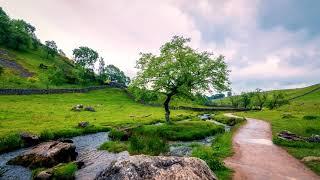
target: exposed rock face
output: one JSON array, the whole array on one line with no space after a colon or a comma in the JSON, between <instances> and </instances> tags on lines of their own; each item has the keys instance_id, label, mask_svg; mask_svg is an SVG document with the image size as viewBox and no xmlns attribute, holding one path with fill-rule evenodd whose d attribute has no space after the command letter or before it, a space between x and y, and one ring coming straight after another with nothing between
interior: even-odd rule
<instances>
[{"instance_id":1,"label":"exposed rock face","mask_svg":"<svg viewBox=\"0 0 320 180\"><path fill-rule=\"evenodd\" d=\"M40 141L40 140L38 136L25 132L24 132L20 134L20 136L23 142L26 147L33 146L41 142Z\"/></svg>"},{"instance_id":2,"label":"exposed rock face","mask_svg":"<svg viewBox=\"0 0 320 180\"><path fill-rule=\"evenodd\" d=\"M96 112L96 111L93 107L89 106L88 106L84 108L85 111Z\"/></svg>"},{"instance_id":3,"label":"exposed rock face","mask_svg":"<svg viewBox=\"0 0 320 180\"><path fill-rule=\"evenodd\" d=\"M278 135L279 138L287 140L300 141L304 141L304 138L297 135L291 132L287 131L281 131Z\"/></svg>"},{"instance_id":4,"label":"exposed rock face","mask_svg":"<svg viewBox=\"0 0 320 180\"><path fill-rule=\"evenodd\" d=\"M45 142L40 144L29 150L25 153L12 159L8 162L8 164L13 165L21 165L21 166L34 168L41 167L51 167L60 163L63 163L75 160L77 155L76 151L75 150L75 146L71 143L62 142L58 141L48 141L50 142Z\"/></svg>"},{"instance_id":5,"label":"exposed rock face","mask_svg":"<svg viewBox=\"0 0 320 180\"><path fill-rule=\"evenodd\" d=\"M183 179L204 180L213 180L217 179L206 164L205 162L199 159L190 157L176 157L154 156L139 155L135 156L131 156L126 159L119 160L111 164L111 166L107 167L94 179L98 180L109 179L119 180L117 179L134 180L144 180L148 179L155 180L177 179L185 180Z\"/></svg>"}]
</instances>

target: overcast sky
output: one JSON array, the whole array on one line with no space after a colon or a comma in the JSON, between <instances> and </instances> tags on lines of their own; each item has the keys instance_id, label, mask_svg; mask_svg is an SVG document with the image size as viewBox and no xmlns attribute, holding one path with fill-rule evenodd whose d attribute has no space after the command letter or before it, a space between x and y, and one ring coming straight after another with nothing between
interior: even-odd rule
<instances>
[{"instance_id":1,"label":"overcast sky","mask_svg":"<svg viewBox=\"0 0 320 180\"><path fill-rule=\"evenodd\" d=\"M192 47L201 50L207 50L224 55L231 71L230 77L233 90L237 92L251 90L258 88L266 89L300 87L320 82L320 1L316 0L305 1L299 0L182 0L0 0L0 5L12 18L23 19L37 27L36 35L43 41L48 40L55 40L59 48L63 49L71 58L73 48L80 46L87 46L97 50L101 56L105 58L106 64L115 64L132 77L136 74L134 67L140 52L150 52L157 53L160 46L174 35L181 35L192 38Z\"/></svg>"}]
</instances>

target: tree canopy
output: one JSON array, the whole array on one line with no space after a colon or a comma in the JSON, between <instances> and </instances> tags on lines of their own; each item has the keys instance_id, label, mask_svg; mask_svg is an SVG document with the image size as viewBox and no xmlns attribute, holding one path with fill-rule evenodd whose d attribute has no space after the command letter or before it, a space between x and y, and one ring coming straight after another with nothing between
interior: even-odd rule
<instances>
[{"instance_id":1,"label":"tree canopy","mask_svg":"<svg viewBox=\"0 0 320 180\"><path fill-rule=\"evenodd\" d=\"M111 64L112 65L107 65L106 69L105 67L105 72L108 79L111 81L126 85L128 85L130 82L130 78L125 75L123 71L122 71L117 67Z\"/></svg>"},{"instance_id":2,"label":"tree canopy","mask_svg":"<svg viewBox=\"0 0 320 180\"><path fill-rule=\"evenodd\" d=\"M47 58L48 58L50 54L53 58L58 52L58 48L55 42L56 41L45 41L45 45L47 53Z\"/></svg>"},{"instance_id":3,"label":"tree canopy","mask_svg":"<svg viewBox=\"0 0 320 180\"><path fill-rule=\"evenodd\" d=\"M214 89L218 91L224 91L229 89L229 83L228 76L229 72L223 56L214 57L212 53L206 51L200 52L188 46L190 39L179 36L174 36L170 41L161 46L159 55L155 55L150 53L141 53L141 56L137 63L136 67L139 71L135 80L134 81L134 85L143 88L147 87L151 90L165 94L167 98L164 103L166 114L166 118L167 122L170 122L170 117L169 104L173 95L180 95L190 97L197 93L202 93L211 89Z\"/></svg>"},{"instance_id":4,"label":"tree canopy","mask_svg":"<svg viewBox=\"0 0 320 180\"><path fill-rule=\"evenodd\" d=\"M82 46L82 47L77 48L73 50L73 54L76 65L77 64L85 68L92 68L93 70L94 63L98 60L99 56L99 54L94 50L88 47L86 47Z\"/></svg>"}]
</instances>

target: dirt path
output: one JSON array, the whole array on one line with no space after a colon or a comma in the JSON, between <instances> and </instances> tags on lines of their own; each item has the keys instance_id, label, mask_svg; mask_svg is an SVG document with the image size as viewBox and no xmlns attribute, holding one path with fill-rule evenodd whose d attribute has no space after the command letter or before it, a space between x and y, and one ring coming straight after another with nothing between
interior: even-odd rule
<instances>
[{"instance_id":1,"label":"dirt path","mask_svg":"<svg viewBox=\"0 0 320 180\"><path fill-rule=\"evenodd\" d=\"M234 179L238 180L241 179L264 180L319 180L320 177L304 166L301 162L290 155L284 150L272 143L272 135L269 123L261 120L247 118L247 123L239 129L233 139L233 147L235 152L234 156L230 157L225 160L226 165L235 171ZM232 116L231 114L227 114L228 116Z\"/></svg>"}]
</instances>

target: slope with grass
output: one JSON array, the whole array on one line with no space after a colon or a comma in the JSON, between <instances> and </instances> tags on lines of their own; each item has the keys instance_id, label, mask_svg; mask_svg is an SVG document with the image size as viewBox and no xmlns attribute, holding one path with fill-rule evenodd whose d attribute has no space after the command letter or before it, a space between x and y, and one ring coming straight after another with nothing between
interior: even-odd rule
<instances>
[{"instance_id":1,"label":"slope with grass","mask_svg":"<svg viewBox=\"0 0 320 180\"><path fill-rule=\"evenodd\" d=\"M58 68L62 69L66 72L70 72L74 69L74 65L68 58L57 55L53 58L53 57L46 58L46 53L42 49L34 50L29 50L19 51L11 50L0 46L0 65L4 68L4 72L0 76L0 88L47 88L48 81L48 77L54 68ZM79 85L65 84L58 85L61 87L79 87ZM40 68L40 63L48 67ZM57 88L56 85L50 85L50 88ZM9 62L12 65L8 65Z\"/></svg>"},{"instance_id":2,"label":"slope with grass","mask_svg":"<svg viewBox=\"0 0 320 180\"><path fill-rule=\"evenodd\" d=\"M69 136L82 134L84 130L76 127L80 121L87 121L96 127L93 129L88 129L88 131L94 131L94 129L102 130L111 127L127 126L143 124L149 124L159 122L164 122L164 111L162 107L155 107L147 106L134 102L122 89L107 89L94 91L87 93L44 95L10 95L0 96L0 136L1 140L0 146L4 146L6 141L2 140L10 135L25 131L45 136ZM184 119L194 115L194 112L181 110L172 110L172 120ZM82 111L78 112L71 111L71 108L77 104L82 104L86 106L92 106L97 112Z\"/></svg>"},{"instance_id":3,"label":"slope with grass","mask_svg":"<svg viewBox=\"0 0 320 180\"><path fill-rule=\"evenodd\" d=\"M298 135L307 137L314 135L320 135L320 91L315 91L295 99L291 100L289 104L274 110L269 110L265 109L262 111L257 111L238 113L240 115L264 120L271 123L273 137L273 141L277 144L283 147L291 154L295 157L300 160L304 157L311 156L315 156L320 157L320 143L296 142L291 142L279 139L277 135L280 131L287 130L297 134ZM311 91L315 88L319 87L320 84L309 87L300 89L288 90L282 90L289 94L289 96L293 97ZM315 162L304 162L308 166L318 174L320 174L320 162L313 161Z\"/></svg>"}]
</instances>

